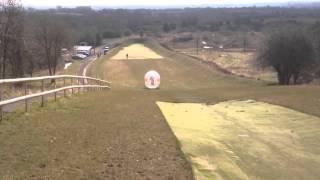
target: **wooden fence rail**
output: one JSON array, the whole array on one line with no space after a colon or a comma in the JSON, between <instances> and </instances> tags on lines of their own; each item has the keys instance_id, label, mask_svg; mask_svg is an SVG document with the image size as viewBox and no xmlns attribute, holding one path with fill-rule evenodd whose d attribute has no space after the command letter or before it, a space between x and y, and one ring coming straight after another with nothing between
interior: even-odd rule
<instances>
[{"instance_id":1,"label":"wooden fence rail","mask_svg":"<svg viewBox=\"0 0 320 180\"><path fill-rule=\"evenodd\" d=\"M64 75L63 75L59 75L55 76L46 76L30 78L26 78L8 79L0 79L0 84L17 83L23 82L38 81L46 80L61 79L65 78L76 79L91 80L99 82L108 83L106 84L111 84L110 82L103 80L95 78L83 76Z\"/></svg>"},{"instance_id":2,"label":"wooden fence rail","mask_svg":"<svg viewBox=\"0 0 320 180\"><path fill-rule=\"evenodd\" d=\"M45 96L49 95L54 94L54 100L57 101L57 93L63 91L65 97L67 94L67 90L71 90L72 94L74 94L74 90L78 88L78 92L87 90L95 90L110 89L111 82L106 81L90 77L81 76L63 75L58 76L47 76L31 78L8 79L4 79L0 80L0 122L3 118L3 107L7 105L19 102L24 101L25 105L25 111L28 112L28 101L31 99L41 97L41 106L44 107ZM17 83L24 83L24 95L17 97L4 100L2 99L3 91L3 86L9 84L15 84ZM41 82L41 93L28 94L29 90L29 83L39 81ZM45 91L45 87L44 84L45 80L51 80L54 86L54 89ZM63 79L63 87L57 88L57 80ZM71 79L71 85L67 85L66 80Z\"/></svg>"}]
</instances>

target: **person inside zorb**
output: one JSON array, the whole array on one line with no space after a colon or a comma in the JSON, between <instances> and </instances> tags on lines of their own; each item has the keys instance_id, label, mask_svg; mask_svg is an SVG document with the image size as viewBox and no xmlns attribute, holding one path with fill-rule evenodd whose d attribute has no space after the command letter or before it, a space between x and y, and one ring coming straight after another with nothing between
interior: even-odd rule
<instances>
[{"instance_id":1,"label":"person inside zorb","mask_svg":"<svg viewBox=\"0 0 320 180\"><path fill-rule=\"evenodd\" d=\"M151 70L153 71L150 71L146 73L144 78L145 82L145 87L149 89L155 89L159 88L160 84L160 74L158 72Z\"/></svg>"}]
</instances>

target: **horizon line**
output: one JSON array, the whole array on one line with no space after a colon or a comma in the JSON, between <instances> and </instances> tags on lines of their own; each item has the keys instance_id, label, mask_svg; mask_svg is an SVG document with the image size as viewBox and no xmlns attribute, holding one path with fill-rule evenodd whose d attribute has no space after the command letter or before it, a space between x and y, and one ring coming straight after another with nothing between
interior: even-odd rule
<instances>
[{"instance_id":1,"label":"horizon line","mask_svg":"<svg viewBox=\"0 0 320 180\"><path fill-rule=\"evenodd\" d=\"M281 7L300 6L305 7L312 4L319 3L320 6L320 1L311 1L307 2L295 1L289 1L287 2L282 2L266 3L260 2L262 3L224 3L226 4L220 3L203 4L197 5L192 5L194 4L186 5L116 5L112 6L104 5L93 5L95 6L88 5L70 6L66 5L44 6L25 5L23 6L27 8L42 9L50 9L59 7L66 8L88 7L89 7L95 10L98 9L174 9L195 8L230 8L261 7Z\"/></svg>"}]
</instances>

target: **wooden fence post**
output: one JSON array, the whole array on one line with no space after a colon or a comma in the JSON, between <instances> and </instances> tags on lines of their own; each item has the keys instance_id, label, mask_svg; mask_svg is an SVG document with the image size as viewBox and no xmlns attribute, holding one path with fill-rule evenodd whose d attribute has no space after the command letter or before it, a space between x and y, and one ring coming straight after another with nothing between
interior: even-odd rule
<instances>
[{"instance_id":1,"label":"wooden fence post","mask_svg":"<svg viewBox=\"0 0 320 180\"><path fill-rule=\"evenodd\" d=\"M3 110L1 105L0 108L0 123L3 119ZM2 101L2 97L3 89L2 90L3 87L0 83L0 103Z\"/></svg>"},{"instance_id":2,"label":"wooden fence post","mask_svg":"<svg viewBox=\"0 0 320 180\"><path fill-rule=\"evenodd\" d=\"M82 90L83 94L85 92L85 88L83 86ZM85 85L85 79L83 79L83 84L81 85Z\"/></svg>"},{"instance_id":3,"label":"wooden fence post","mask_svg":"<svg viewBox=\"0 0 320 180\"><path fill-rule=\"evenodd\" d=\"M28 95L28 82L25 82L25 96ZM25 102L25 112L28 112L28 99L26 99Z\"/></svg>"},{"instance_id":4,"label":"wooden fence post","mask_svg":"<svg viewBox=\"0 0 320 180\"><path fill-rule=\"evenodd\" d=\"M42 80L41 83L41 92L44 92L44 80ZM44 107L44 95L42 95L41 98L41 107Z\"/></svg>"},{"instance_id":5,"label":"wooden fence post","mask_svg":"<svg viewBox=\"0 0 320 180\"><path fill-rule=\"evenodd\" d=\"M57 79L55 79L54 82L54 89L58 88L57 87L57 82L56 84ZM57 100L57 92L54 93L54 99L56 103Z\"/></svg>"},{"instance_id":6,"label":"wooden fence post","mask_svg":"<svg viewBox=\"0 0 320 180\"><path fill-rule=\"evenodd\" d=\"M67 86L66 85L66 78L63 78L64 83L63 81L63 87ZM66 97L66 90L64 90L64 97Z\"/></svg>"},{"instance_id":7,"label":"wooden fence post","mask_svg":"<svg viewBox=\"0 0 320 180\"><path fill-rule=\"evenodd\" d=\"M90 85L90 80L88 79L86 79L87 83L87 85ZM87 88L87 92L88 92L92 89L89 88Z\"/></svg>"},{"instance_id":8,"label":"wooden fence post","mask_svg":"<svg viewBox=\"0 0 320 180\"><path fill-rule=\"evenodd\" d=\"M73 86L73 78L71 76L71 86ZM72 88L71 87L72 95L74 94L74 89Z\"/></svg>"},{"instance_id":9,"label":"wooden fence post","mask_svg":"<svg viewBox=\"0 0 320 180\"><path fill-rule=\"evenodd\" d=\"M82 85L81 84L80 81L80 79L77 79L78 84L77 82L78 86ZM81 88L79 87L78 90L78 94L82 93L81 92Z\"/></svg>"}]
</instances>

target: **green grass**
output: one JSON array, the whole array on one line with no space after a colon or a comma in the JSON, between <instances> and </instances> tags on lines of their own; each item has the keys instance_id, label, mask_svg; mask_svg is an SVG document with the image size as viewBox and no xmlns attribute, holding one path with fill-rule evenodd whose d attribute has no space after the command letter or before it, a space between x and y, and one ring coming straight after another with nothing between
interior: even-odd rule
<instances>
[{"instance_id":1,"label":"green grass","mask_svg":"<svg viewBox=\"0 0 320 180\"><path fill-rule=\"evenodd\" d=\"M155 97L151 94L141 98L140 93L126 92L113 93L108 91L105 92L95 92L68 99L62 99L57 103L51 103L44 108L34 108L28 115L17 114L2 122L0 126L0 139L1 145L0 154L1 158L0 169L0 178L8 177L24 179L34 178L67 179L110 179L114 178L127 179L138 179L142 177L136 172L141 172L152 179L156 179L158 175L178 177L185 179L191 179L191 172L188 166L181 156L174 137L161 116L157 109L154 103ZM145 113L139 113L131 107L138 107L145 103Z\"/></svg>"}]
</instances>

